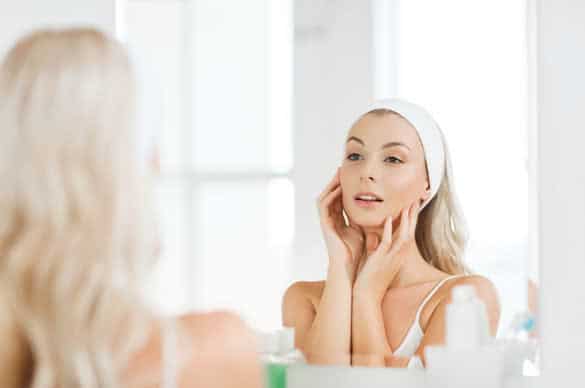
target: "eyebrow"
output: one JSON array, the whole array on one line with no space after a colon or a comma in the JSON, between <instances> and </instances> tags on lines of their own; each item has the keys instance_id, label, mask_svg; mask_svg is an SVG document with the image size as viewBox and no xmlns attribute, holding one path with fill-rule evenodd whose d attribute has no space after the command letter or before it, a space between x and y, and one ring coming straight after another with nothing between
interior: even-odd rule
<instances>
[{"instance_id":1,"label":"eyebrow","mask_svg":"<svg viewBox=\"0 0 585 388\"><path fill-rule=\"evenodd\" d=\"M410 150L410 147L409 147L405 144L401 142L400 142L395 141L384 144L381 148L382 149L397 146L402 146ZM365 145L364 141L354 136L350 136L352 137L349 137L346 143L348 143L353 140L359 143L363 146L365 146Z\"/></svg>"}]
</instances>

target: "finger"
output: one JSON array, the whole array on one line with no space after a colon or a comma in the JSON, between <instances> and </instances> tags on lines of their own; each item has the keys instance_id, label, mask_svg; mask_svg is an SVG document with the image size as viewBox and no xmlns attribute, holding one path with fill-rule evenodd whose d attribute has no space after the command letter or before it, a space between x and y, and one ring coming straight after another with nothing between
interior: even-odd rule
<instances>
[{"instance_id":1,"label":"finger","mask_svg":"<svg viewBox=\"0 0 585 388\"><path fill-rule=\"evenodd\" d=\"M328 218L331 215L330 208L331 203L340 195L341 191L341 187L339 186L332 191L320 201L319 207L319 211L322 217Z\"/></svg>"},{"instance_id":2,"label":"finger","mask_svg":"<svg viewBox=\"0 0 585 388\"><path fill-rule=\"evenodd\" d=\"M410 227L410 216L412 205L402 210L401 216L400 225L397 232L398 234L397 238L395 241L395 248L398 249L408 240L408 235Z\"/></svg>"},{"instance_id":3,"label":"finger","mask_svg":"<svg viewBox=\"0 0 585 388\"><path fill-rule=\"evenodd\" d=\"M344 209L347 219L347 230L354 233L354 235L357 235L359 239L360 249L360 255L366 255L368 254L367 250L366 237L364 230L358 225L351 220L347 214Z\"/></svg>"},{"instance_id":4,"label":"finger","mask_svg":"<svg viewBox=\"0 0 585 388\"><path fill-rule=\"evenodd\" d=\"M346 212L348 222L348 226L351 228L355 230L359 233L365 238L364 235L364 230L349 217Z\"/></svg>"},{"instance_id":5,"label":"finger","mask_svg":"<svg viewBox=\"0 0 585 388\"><path fill-rule=\"evenodd\" d=\"M360 225L357 224L349 215L345 209L344 210L345 214L347 218L348 224L348 226L357 231L361 233L360 234L364 235L364 232Z\"/></svg>"},{"instance_id":6,"label":"finger","mask_svg":"<svg viewBox=\"0 0 585 388\"><path fill-rule=\"evenodd\" d=\"M392 244L392 233L393 235L392 218L390 214L386 219L385 222L383 232L382 241L379 246L379 248L385 250L383 251L388 251L390 248Z\"/></svg>"},{"instance_id":7,"label":"finger","mask_svg":"<svg viewBox=\"0 0 585 388\"><path fill-rule=\"evenodd\" d=\"M327 225L333 228L338 232L342 232L344 225L345 227L343 217L341 213L341 188L339 185L336 189L331 192L329 196L326 197L322 203L322 208L320 209L321 217L321 221Z\"/></svg>"},{"instance_id":8,"label":"finger","mask_svg":"<svg viewBox=\"0 0 585 388\"><path fill-rule=\"evenodd\" d=\"M355 227L357 226L353 224L347 212L343 207L342 201L341 204L341 212L344 226L355 230L359 232L360 232L359 228Z\"/></svg>"},{"instance_id":9,"label":"finger","mask_svg":"<svg viewBox=\"0 0 585 388\"><path fill-rule=\"evenodd\" d=\"M329 182L318 198L318 202L321 202L331 191L335 189L335 188L339 183L339 169L337 169L335 174L331 181Z\"/></svg>"},{"instance_id":10,"label":"finger","mask_svg":"<svg viewBox=\"0 0 585 388\"><path fill-rule=\"evenodd\" d=\"M342 210L342 203L341 190L340 192L333 201L330 207L330 214L334 221L336 227L340 229L344 227L345 227L345 221L343 217Z\"/></svg>"},{"instance_id":11,"label":"finger","mask_svg":"<svg viewBox=\"0 0 585 388\"><path fill-rule=\"evenodd\" d=\"M363 249L360 255L360 256L356 270L356 274L359 274L364 266L366 262L368 257L367 250Z\"/></svg>"},{"instance_id":12,"label":"finger","mask_svg":"<svg viewBox=\"0 0 585 388\"><path fill-rule=\"evenodd\" d=\"M404 238L408 236L408 232L410 228L410 221L413 207L412 204L406 209L405 210L401 215L401 237Z\"/></svg>"},{"instance_id":13,"label":"finger","mask_svg":"<svg viewBox=\"0 0 585 388\"><path fill-rule=\"evenodd\" d=\"M379 244L379 237L374 233L367 233L366 236L366 249L367 255L369 255L373 252L375 251Z\"/></svg>"},{"instance_id":14,"label":"finger","mask_svg":"<svg viewBox=\"0 0 585 388\"><path fill-rule=\"evenodd\" d=\"M410 238L414 238L415 237L416 229L418 221L418 217L420 213L420 205L418 201L416 201L413 206L413 209L411 213L411 218L410 223L409 234Z\"/></svg>"}]
</instances>

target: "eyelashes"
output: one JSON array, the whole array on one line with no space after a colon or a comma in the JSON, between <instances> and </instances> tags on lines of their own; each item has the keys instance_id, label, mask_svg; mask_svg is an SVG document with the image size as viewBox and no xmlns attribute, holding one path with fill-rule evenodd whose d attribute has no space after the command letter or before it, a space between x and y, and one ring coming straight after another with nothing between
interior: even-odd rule
<instances>
[{"instance_id":1,"label":"eyelashes","mask_svg":"<svg viewBox=\"0 0 585 388\"><path fill-rule=\"evenodd\" d=\"M405 163L400 158L393 156L389 156L384 159L384 163L385 162L392 164L401 164ZM357 153L350 153L346 158L347 160L352 161L357 161L363 159L363 156Z\"/></svg>"},{"instance_id":2,"label":"eyelashes","mask_svg":"<svg viewBox=\"0 0 585 388\"><path fill-rule=\"evenodd\" d=\"M396 157L391 156L389 157L388 157L384 160L386 161L390 160L390 163L398 164L402 164L403 162L402 160Z\"/></svg>"},{"instance_id":3,"label":"eyelashes","mask_svg":"<svg viewBox=\"0 0 585 388\"><path fill-rule=\"evenodd\" d=\"M361 158L361 155L360 155L356 153L350 153L347 157L348 160L353 161L360 160L358 159L356 158Z\"/></svg>"}]
</instances>

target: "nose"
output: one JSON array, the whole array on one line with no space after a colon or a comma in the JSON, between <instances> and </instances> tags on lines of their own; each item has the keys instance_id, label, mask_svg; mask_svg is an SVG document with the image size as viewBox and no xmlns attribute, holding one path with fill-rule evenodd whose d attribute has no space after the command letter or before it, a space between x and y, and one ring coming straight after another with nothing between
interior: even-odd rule
<instances>
[{"instance_id":1,"label":"nose","mask_svg":"<svg viewBox=\"0 0 585 388\"><path fill-rule=\"evenodd\" d=\"M363 168L361 172L361 180L364 181L376 182L376 173L374 163L374 161L370 160L371 161L366 161L366 163L364 163Z\"/></svg>"}]
</instances>

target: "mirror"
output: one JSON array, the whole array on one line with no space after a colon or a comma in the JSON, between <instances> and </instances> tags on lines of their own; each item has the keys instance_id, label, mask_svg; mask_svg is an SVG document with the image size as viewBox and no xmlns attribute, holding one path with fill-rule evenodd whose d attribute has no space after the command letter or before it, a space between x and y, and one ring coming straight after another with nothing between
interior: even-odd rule
<instances>
[{"instance_id":1,"label":"mirror","mask_svg":"<svg viewBox=\"0 0 585 388\"><path fill-rule=\"evenodd\" d=\"M252 0L245 2L221 0L120 0L117 31L121 37L159 72L163 87L164 125L160 136L162 169L158 184L164 249L151 292L153 302L165 313L225 308L237 311L257 330L271 330L281 326L283 296L290 285L300 281L322 286L327 275L328 259L315 201L342 161L349 129L364 106L372 100L397 96L421 105L430 112L443 131L450 152L454 190L467 223L469 238L463 260L473 271L492 281L499 297L500 310L497 337L517 335L512 329L524 313L536 314L538 284L534 219L533 169L529 156L534 124L534 105L531 95L531 55L525 1L466 2L320 0ZM396 298L402 309L394 311L392 342L400 343L413 320L419 303L436 283L429 281ZM538 373L534 366L528 365L525 373Z\"/></svg>"}]
</instances>

